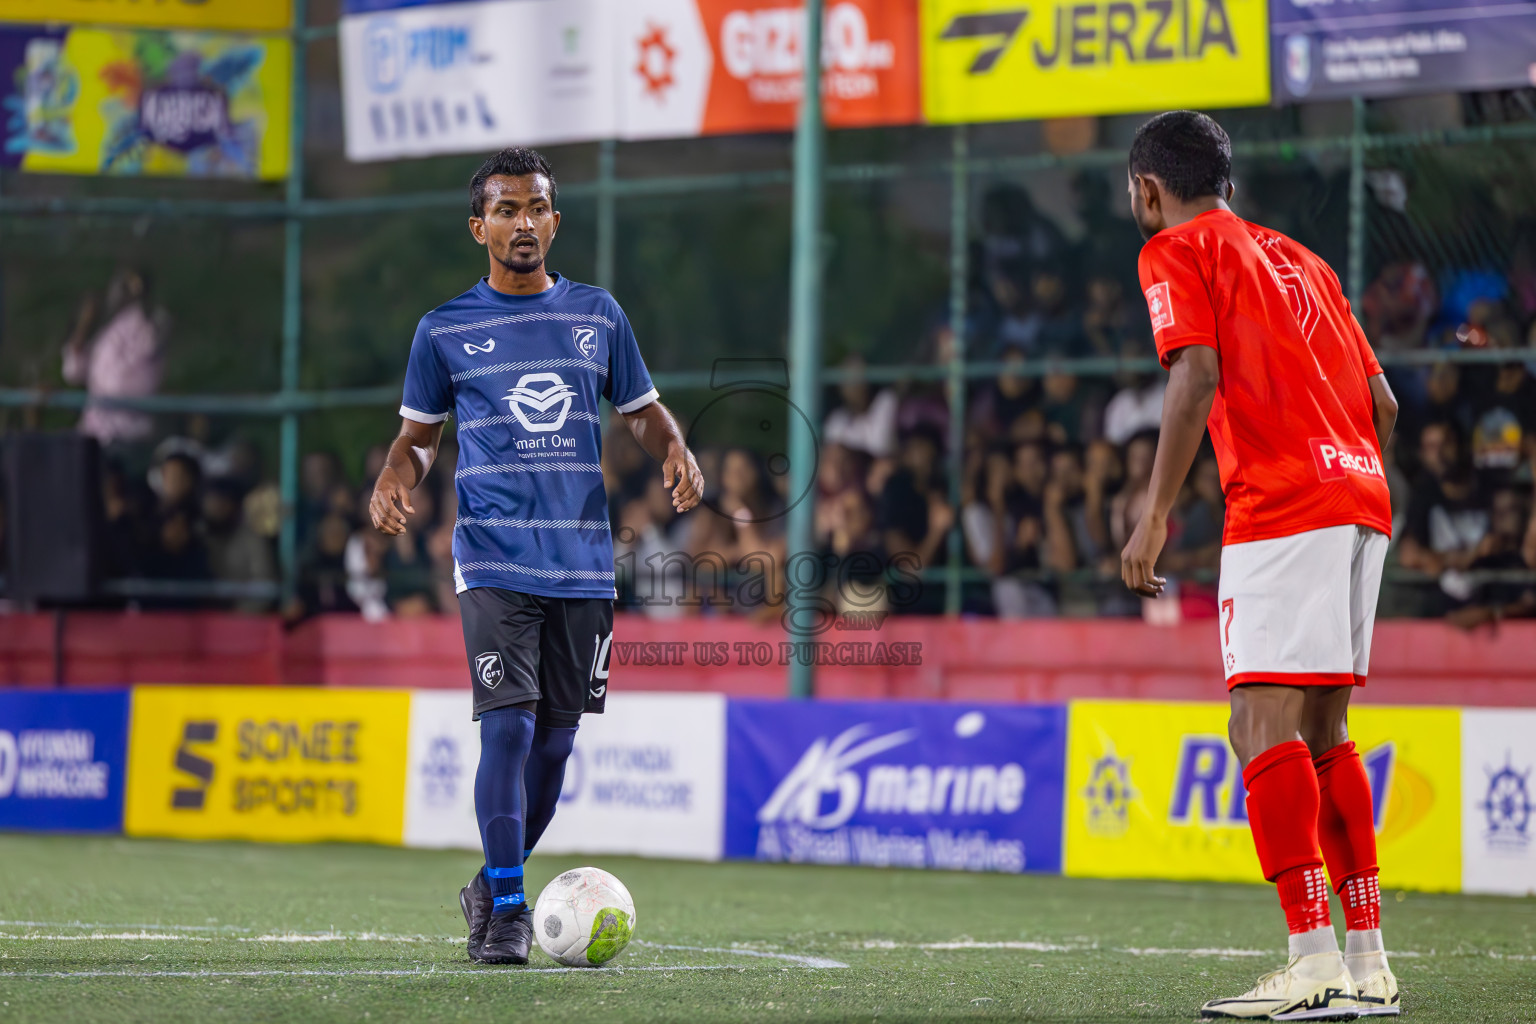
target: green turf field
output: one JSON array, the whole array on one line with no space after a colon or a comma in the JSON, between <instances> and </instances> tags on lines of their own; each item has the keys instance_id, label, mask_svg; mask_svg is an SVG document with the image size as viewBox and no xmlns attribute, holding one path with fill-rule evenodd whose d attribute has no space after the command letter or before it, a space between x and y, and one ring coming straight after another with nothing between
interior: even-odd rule
<instances>
[{"instance_id":1,"label":"green turf field","mask_svg":"<svg viewBox=\"0 0 1536 1024\"><path fill-rule=\"evenodd\" d=\"M1188 1021L1206 997L1237 994L1283 958L1283 918L1268 887L1096 881L908 871L600 859L629 885L638 904L638 941L607 970L561 970L536 950L529 968L471 966L464 954L456 891L479 864L472 854L347 845L208 844L96 838L0 836L0 1021L709 1021L881 1020ZM1417 1021L1504 1022L1536 1020L1536 900L1388 893L1384 925L1404 994L1405 1015ZM577 858L535 855L529 866L530 893Z\"/></svg>"}]
</instances>

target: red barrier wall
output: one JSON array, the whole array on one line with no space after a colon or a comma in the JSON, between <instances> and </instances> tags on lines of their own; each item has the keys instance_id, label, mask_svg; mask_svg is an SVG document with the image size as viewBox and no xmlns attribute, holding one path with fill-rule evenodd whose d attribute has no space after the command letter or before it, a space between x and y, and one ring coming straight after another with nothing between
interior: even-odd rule
<instances>
[{"instance_id":1,"label":"red barrier wall","mask_svg":"<svg viewBox=\"0 0 1536 1024\"><path fill-rule=\"evenodd\" d=\"M1223 691L1213 619L1160 628L1125 620L952 620L913 617L888 619L878 631L834 630L818 639L831 645L918 644L919 665L822 667L817 692L826 697L1044 701L1072 698L1220 699ZM459 623L453 619L418 619L369 624L354 616L327 616L287 630L276 619L217 614L126 614L81 612L65 617L63 666L65 685L148 683L300 684L460 688L468 681ZM1536 706L1536 622L1518 622L1469 634L1438 622L1382 621L1376 628L1370 683L1357 699L1376 703ZM654 620L626 614L616 621L611 684L624 690L715 691L741 696L778 696L784 692L786 672L779 660L782 629L733 619ZM54 616L40 614L0 616L0 684L47 685L54 681ZM768 644L773 663L741 665L742 644ZM705 665L695 644L725 645L726 666ZM664 663L640 664L666 649L644 645L672 644Z\"/></svg>"}]
</instances>

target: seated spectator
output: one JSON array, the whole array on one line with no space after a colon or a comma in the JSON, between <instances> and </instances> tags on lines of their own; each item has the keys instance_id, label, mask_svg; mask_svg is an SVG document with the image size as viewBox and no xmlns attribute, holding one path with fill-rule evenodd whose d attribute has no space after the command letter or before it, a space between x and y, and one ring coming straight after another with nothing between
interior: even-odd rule
<instances>
[{"instance_id":1,"label":"seated spectator","mask_svg":"<svg viewBox=\"0 0 1536 1024\"><path fill-rule=\"evenodd\" d=\"M1042 319L1033 306L1031 291L1026 287L1025 266L1017 260L1002 263L991 270L986 277L987 298L992 309L992 352L994 357L1013 347L1031 355L1039 351L1039 337Z\"/></svg>"},{"instance_id":2,"label":"seated spectator","mask_svg":"<svg viewBox=\"0 0 1536 1024\"><path fill-rule=\"evenodd\" d=\"M1107 524L1102 490L1097 488L1092 494L1086 487L1082 455L1078 447L1069 445L1057 449L1051 456L1049 479L1043 491L1042 502L1045 533L1045 563L1048 568L1062 572L1096 567L1109 552Z\"/></svg>"},{"instance_id":3,"label":"seated spectator","mask_svg":"<svg viewBox=\"0 0 1536 1024\"><path fill-rule=\"evenodd\" d=\"M833 567L830 573L834 604L839 614L849 612L874 612L890 610L890 600L884 573L886 562L871 503L861 489L845 489L831 499L831 527L826 546Z\"/></svg>"},{"instance_id":4,"label":"seated spectator","mask_svg":"<svg viewBox=\"0 0 1536 1024\"><path fill-rule=\"evenodd\" d=\"M1429 272L1418 260L1404 260L1387 265L1369 285L1361 301L1367 335L1376 350L1386 352L1425 347L1428 328L1439 306L1439 293Z\"/></svg>"},{"instance_id":5,"label":"seated spectator","mask_svg":"<svg viewBox=\"0 0 1536 1024\"><path fill-rule=\"evenodd\" d=\"M343 516L331 511L318 521L314 529L311 541L300 562L297 594L285 610L285 617L291 622L314 615L332 612L355 612L360 610L347 592L348 574L345 556L351 533L350 522Z\"/></svg>"},{"instance_id":6,"label":"seated spectator","mask_svg":"<svg viewBox=\"0 0 1536 1024\"><path fill-rule=\"evenodd\" d=\"M1124 445L1134 436L1145 431L1154 431L1160 428L1164 394L1167 383L1167 375L1162 373L1148 373L1140 374L1122 373L1115 378L1119 387L1104 408L1103 436L1113 444ZM1133 341L1129 346L1133 350L1138 347Z\"/></svg>"},{"instance_id":7,"label":"seated spectator","mask_svg":"<svg viewBox=\"0 0 1536 1024\"><path fill-rule=\"evenodd\" d=\"M1033 304L1038 320L1037 349L1044 354L1070 358L1088 355L1080 317L1070 306L1067 281L1059 269L1047 268L1034 272L1031 284Z\"/></svg>"},{"instance_id":8,"label":"seated spectator","mask_svg":"<svg viewBox=\"0 0 1536 1024\"><path fill-rule=\"evenodd\" d=\"M1156 450L1157 436L1155 432L1147 432L1134 437L1126 447L1124 479L1119 491L1111 500L1109 510L1111 543L1116 551L1123 548L1141 517L1144 507Z\"/></svg>"},{"instance_id":9,"label":"seated spectator","mask_svg":"<svg viewBox=\"0 0 1536 1024\"><path fill-rule=\"evenodd\" d=\"M907 436L901 444L897 467L884 484L876 507L875 518L885 550L893 556L909 553L916 555L916 568L925 569L941 563L944 555L944 542L956 516L947 499L940 473L940 445L932 431L919 430ZM932 601L930 597L923 605L925 611ZM934 588L924 588L925 597Z\"/></svg>"},{"instance_id":10,"label":"seated spectator","mask_svg":"<svg viewBox=\"0 0 1536 1024\"><path fill-rule=\"evenodd\" d=\"M849 375L839 386L840 404L825 417L822 433L824 442L832 442L876 458L890 457L894 450L896 437L897 395L888 387L875 392L863 375L866 363L861 355L851 355L842 363Z\"/></svg>"},{"instance_id":11,"label":"seated spectator","mask_svg":"<svg viewBox=\"0 0 1536 1024\"><path fill-rule=\"evenodd\" d=\"M1132 325L1130 312L1124 298L1124 289L1119 279L1108 271L1099 271L1088 278L1086 293L1087 302L1081 317L1082 354L1088 356L1113 357L1123 355L1128 345L1142 348L1131 335Z\"/></svg>"},{"instance_id":12,"label":"seated spectator","mask_svg":"<svg viewBox=\"0 0 1536 1024\"><path fill-rule=\"evenodd\" d=\"M1536 569L1536 516L1532 516L1524 492L1504 487L1492 496L1489 531L1478 547L1476 556L1469 565L1470 575L1482 571L1504 572ZM1536 581L1528 578L1522 581L1498 579L1479 582L1473 575L1470 596L1465 603L1449 612L1449 620L1465 629L1505 619L1536 616Z\"/></svg>"},{"instance_id":13,"label":"seated spectator","mask_svg":"<svg viewBox=\"0 0 1536 1024\"><path fill-rule=\"evenodd\" d=\"M237 488L227 481L215 480L205 489L202 504L203 541L206 547L208 564L213 579L233 583L275 583L278 578L271 544L252 530L242 521L240 496ZM270 610L272 602L265 598L245 597L233 601L234 610L255 614Z\"/></svg>"},{"instance_id":14,"label":"seated spectator","mask_svg":"<svg viewBox=\"0 0 1536 1024\"><path fill-rule=\"evenodd\" d=\"M1400 563L1406 568L1421 571L1455 587L1457 577L1443 578L1448 571L1467 569L1474 560L1490 527L1488 505L1456 429L1449 421L1426 425L1419 438L1421 474L1411 490L1405 530L1397 549ZM1429 608L1445 605L1443 597L1432 601Z\"/></svg>"},{"instance_id":15,"label":"seated spectator","mask_svg":"<svg viewBox=\"0 0 1536 1024\"><path fill-rule=\"evenodd\" d=\"M416 512L407 515L407 530L393 538L385 554L382 567L387 589L387 598L391 612L397 617L406 618L430 614L435 610L431 567L426 548L427 537L436 517L436 500L431 479L425 481L412 492L412 505Z\"/></svg>"},{"instance_id":16,"label":"seated spectator","mask_svg":"<svg viewBox=\"0 0 1536 1024\"><path fill-rule=\"evenodd\" d=\"M1213 455L1203 454L1197 458L1186 487L1172 517L1174 528L1160 564L1171 573L1186 573L1219 569L1224 519L1224 498L1219 467Z\"/></svg>"},{"instance_id":17,"label":"seated spectator","mask_svg":"<svg viewBox=\"0 0 1536 1024\"><path fill-rule=\"evenodd\" d=\"M1017 420L1039 404L1039 392L1035 380L1021 372L1026 356L1021 348L1011 345L1003 349L1000 359L1003 365L996 378L983 384L971 405L971 426L987 438L994 439L1008 438Z\"/></svg>"},{"instance_id":18,"label":"seated spectator","mask_svg":"<svg viewBox=\"0 0 1536 1024\"><path fill-rule=\"evenodd\" d=\"M1055 614L1056 604L1052 591L1037 580L1027 580L1008 574L1038 571L1041 567L1040 550L1044 536L1043 499L1048 470L1043 449L1039 443L1024 443L1013 451L1011 460L1005 449L991 453L984 464L986 504L975 503L966 509L965 536L970 559L993 574L992 597L996 613L1003 618L1045 617Z\"/></svg>"},{"instance_id":19,"label":"seated spectator","mask_svg":"<svg viewBox=\"0 0 1536 1024\"><path fill-rule=\"evenodd\" d=\"M162 518L174 511L186 511L189 522L195 522L198 518L200 499L198 494L201 484L201 470L198 462L192 457L184 453L173 453L149 472L149 483L156 493L158 513Z\"/></svg>"},{"instance_id":20,"label":"seated spectator","mask_svg":"<svg viewBox=\"0 0 1536 1024\"><path fill-rule=\"evenodd\" d=\"M651 618L668 619L688 614L697 607L696 603L677 600L690 596L690 587L709 586L718 581L706 575L696 580L684 579L691 566L690 558L673 556L690 554L688 539L688 523L695 521L693 516L678 516L672 504L670 492L659 476L652 474L644 496L626 502L621 512L615 543L616 569L627 597L644 614ZM700 515L708 519L719 519L714 510L706 508Z\"/></svg>"},{"instance_id":21,"label":"seated spectator","mask_svg":"<svg viewBox=\"0 0 1536 1024\"><path fill-rule=\"evenodd\" d=\"M151 549L145 567L149 578L159 580L199 583L211 580L206 547L197 533L195 514L187 504L178 504L163 511L159 516L155 547ZM171 608L195 608L203 601L190 597L159 597L144 600L145 607Z\"/></svg>"},{"instance_id":22,"label":"seated spectator","mask_svg":"<svg viewBox=\"0 0 1536 1024\"><path fill-rule=\"evenodd\" d=\"M1472 453L1474 465L1487 482L1498 484L1509 482L1520 466L1536 458L1536 383L1523 362L1509 362L1494 368L1487 386L1473 398L1474 420L1472 435Z\"/></svg>"}]
</instances>

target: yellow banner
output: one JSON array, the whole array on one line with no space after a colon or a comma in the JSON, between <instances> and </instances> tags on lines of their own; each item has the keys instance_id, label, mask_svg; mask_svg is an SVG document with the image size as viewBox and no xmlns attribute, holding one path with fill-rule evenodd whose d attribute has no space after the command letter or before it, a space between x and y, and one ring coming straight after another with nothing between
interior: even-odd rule
<instances>
[{"instance_id":1,"label":"yellow banner","mask_svg":"<svg viewBox=\"0 0 1536 1024\"><path fill-rule=\"evenodd\" d=\"M1122 3L1080 3L1063 0L921 0L922 83L924 116L929 123L955 123L1267 104L1270 97L1267 0L1128 0Z\"/></svg>"},{"instance_id":2,"label":"yellow banner","mask_svg":"<svg viewBox=\"0 0 1536 1024\"><path fill-rule=\"evenodd\" d=\"M291 24L292 0L0 0L0 21L103 24L157 27L250 30L286 30Z\"/></svg>"},{"instance_id":3,"label":"yellow banner","mask_svg":"<svg viewBox=\"0 0 1536 1024\"><path fill-rule=\"evenodd\" d=\"M1262 879L1247 819L1241 769L1226 739L1228 707L1220 704L1077 701L1070 704L1069 721L1064 872L1073 876L1258 881ZM1350 711L1350 728L1377 797L1377 836L1382 885L1428 891L1457 891L1461 884L1460 815L1460 710L1451 708L1387 708L1364 706Z\"/></svg>"},{"instance_id":4,"label":"yellow banner","mask_svg":"<svg viewBox=\"0 0 1536 1024\"><path fill-rule=\"evenodd\" d=\"M28 172L209 177L270 180L284 177L288 162L291 47L287 38L214 33L76 28L63 31L8 29L1 31L0 75L27 86L9 99L19 113L7 127L7 163L18 153L21 169Z\"/></svg>"},{"instance_id":5,"label":"yellow banner","mask_svg":"<svg viewBox=\"0 0 1536 1024\"><path fill-rule=\"evenodd\" d=\"M400 843L402 838L410 697L408 693L383 691L141 686L133 690L124 830L130 835L294 841L355 840Z\"/></svg>"}]
</instances>

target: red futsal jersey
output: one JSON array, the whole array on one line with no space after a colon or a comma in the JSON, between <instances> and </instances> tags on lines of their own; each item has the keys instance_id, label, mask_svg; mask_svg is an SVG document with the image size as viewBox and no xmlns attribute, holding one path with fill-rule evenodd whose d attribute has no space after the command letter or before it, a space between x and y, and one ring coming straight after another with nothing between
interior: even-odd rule
<instances>
[{"instance_id":1,"label":"red futsal jersey","mask_svg":"<svg viewBox=\"0 0 1536 1024\"><path fill-rule=\"evenodd\" d=\"M1356 524L1390 534L1390 502L1374 421L1368 378L1382 372L1331 268L1313 253L1281 234L1244 221L1228 210L1215 210L1158 233L1140 252L1139 269L1160 359L1166 368L1172 351L1191 345L1206 345L1218 351L1220 379L1208 420L1227 503L1223 543L1232 544L1281 537L1332 526Z\"/></svg>"}]
</instances>

